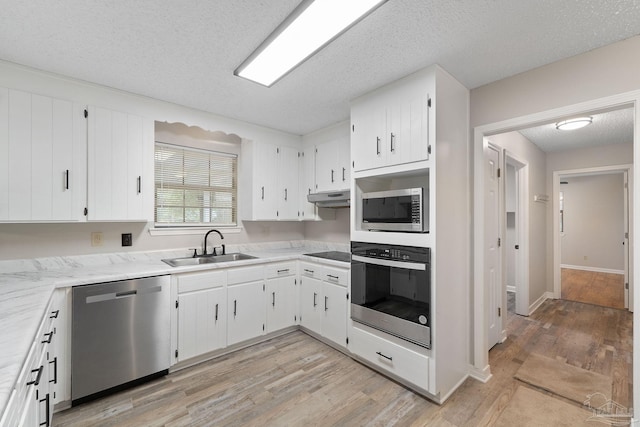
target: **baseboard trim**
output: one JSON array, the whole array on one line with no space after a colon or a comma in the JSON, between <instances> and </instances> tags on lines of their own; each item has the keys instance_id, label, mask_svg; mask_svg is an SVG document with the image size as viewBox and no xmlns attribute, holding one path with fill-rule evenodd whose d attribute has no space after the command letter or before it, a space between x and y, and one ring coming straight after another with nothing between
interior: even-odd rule
<instances>
[{"instance_id":1,"label":"baseboard trim","mask_svg":"<svg viewBox=\"0 0 640 427\"><path fill-rule=\"evenodd\" d=\"M617 274L624 275L624 270L610 269L594 267L584 266L569 265L565 264L561 264L560 267L567 269L587 271L605 273Z\"/></svg>"},{"instance_id":2,"label":"baseboard trim","mask_svg":"<svg viewBox=\"0 0 640 427\"><path fill-rule=\"evenodd\" d=\"M483 369L479 369L472 365L469 365L469 376L483 383L487 383L492 377L492 374L489 365L486 365Z\"/></svg>"},{"instance_id":3,"label":"baseboard trim","mask_svg":"<svg viewBox=\"0 0 640 427\"><path fill-rule=\"evenodd\" d=\"M543 293L534 303L529 306L529 315L531 315L543 304L545 300L554 298L554 296L553 292L552 292L546 291L548 292Z\"/></svg>"}]
</instances>

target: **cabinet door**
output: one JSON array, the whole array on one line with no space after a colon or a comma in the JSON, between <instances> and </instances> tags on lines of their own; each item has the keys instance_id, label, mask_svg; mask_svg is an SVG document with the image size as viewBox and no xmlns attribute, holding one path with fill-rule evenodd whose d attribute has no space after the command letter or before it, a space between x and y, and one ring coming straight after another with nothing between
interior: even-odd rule
<instances>
[{"instance_id":1,"label":"cabinet door","mask_svg":"<svg viewBox=\"0 0 640 427\"><path fill-rule=\"evenodd\" d=\"M83 175L84 168L79 164L82 143L74 131L74 107L71 102L9 89L1 88L0 93L0 220L35 221L73 221L82 219L82 211L76 208L78 198L83 191L76 181L86 179Z\"/></svg>"},{"instance_id":2,"label":"cabinet door","mask_svg":"<svg viewBox=\"0 0 640 427\"><path fill-rule=\"evenodd\" d=\"M308 277L302 277L300 280L300 301L301 325L318 334L322 334L322 329L321 325L322 319L322 283L320 280Z\"/></svg>"},{"instance_id":3,"label":"cabinet door","mask_svg":"<svg viewBox=\"0 0 640 427\"><path fill-rule=\"evenodd\" d=\"M332 141L316 145L315 151L316 187L316 191L320 192L333 190L337 188L337 179L338 173L336 164L337 162L337 144Z\"/></svg>"},{"instance_id":4,"label":"cabinet door","mask_svg":"<svg viewBox=\"0 0 640 427\"><path fill-rule=\"evenodd\" d=\"M406 163L428 159L429 155L428 126L428 96L424 93L411 96L405 95L394 100L390 103L388 111L389 165Z\"/></svg>"},{"instance_id":5,"label":"cabinet door","mask_svg":"<svg viewBox=\"0 0 640 427\"><path fill-rule=\"evenodd\" d=\"M273 332L294 325L296 320L295 286L296 276L280 277L266 280L266 328L267 332Z\"/></svg>"},{"instance_id":6,"label":"cabinet door","mask_svg":"<svg viewBox=\"0 0 640 427\"><path fill-rule=\"evenodd\" d=\"M178 295L178 361L182 361L226 346L227 325L226 320L226 288L216 288L182 294Z\"/></svg>"},{"instance_id":7,"label":"cabinet door","mask_svg":"<svg viewBox=\"0 0 640 427\"><path fill-rule=\"evenodd\" d=\"M146 182L149 178L145 173L144 154L151 151L147 145L152 145L153 140L146 131L145 119L129 114L97 107L89 107L88 124L88 219L93 220L151 220L152 214L146 208L145 198L154 196L144 189L151 188Z\"/></svg>"},{"instance_id":8,"label":"cabinet door","mask_svg":"<svg viewBox=\"0 0 640 427\"><path fill-rule=\"evenodd\" d=\"M359 171L384 166L387 158L386 121L386 107L379 102L367 102L356 106L352 110L352 132L351 147L352 157L355 163L354 170Z\"/></svg>"},{"instance_id":9,"label":"cabinet door","mask_svg":"<svg viewBox=\"0 0 640 427\"><path fill-rule=\"evenodd\" d=\"M315 154L313 146L307 146L301 153L299 160L299 180L300 184L299 193L299 199L301 215L301 219L306 219L310 220L315 219L316 209L315 204L308 202L307 195L315 191Z\"/></svg>"},{"instance_id":10,"label":"cabinet door","mask_svg":"<svg viewBox=\"0 0 640 427\"><path fill-rule=\"evenodd\" d=\"M350 183L351 159L350 142L347 138L347 140L339 140L336 148L337 156L337 175L336 179L337 185L337 189L349 189L351 184Z\"/></svg>"},{"instance_id":11,"label":"cabinet door","mask_svg":"<svg viewBox=\"0 0 640 427\"><path fill-rule=\"evenodd\" d=\"M278 196L280 193L277 188L277 179L278 147L270 144L262 144L256 143L254 146L254 188L253 199L254 197L254 208L253 219L258 220L270 220L277 219Z\"/></svg>"},{"instance_id":12,"label":"cabinet door","mask_svg":"<svg viewBox=\"0 0 640 427\"><path fill-rule=\"evenodd\" d=\"M346 346L347 314L347 290L345 287L324 282L322 284L323 297L322 304L323 313L322 318L322 336L332 341L341 346Z\"/></svg>"},{"instance_id":13,"label":"cabinet door","mask_svg":"<svg viewBox=\"0 0 640 427\"><path fill-rule=\"evenodd\" d=\"M235 285L228 287L228 344L230 345L263 335L265 323L264 281L248 283Z\"/></svg>"},{"instance_id":14,"label":"cabinet door","mask_svg":"<svg viewBox=\"0 0 640 427\"><path fill-rule=\"evenodd\" d=\"M277 195L278 201L277 218L283 220L297 220L299 212L298 193L299 193L298 180L298 150L292 147L282 146L278 150L278 157L277 170L279 194Z\"/></svg>"}]
</instances>

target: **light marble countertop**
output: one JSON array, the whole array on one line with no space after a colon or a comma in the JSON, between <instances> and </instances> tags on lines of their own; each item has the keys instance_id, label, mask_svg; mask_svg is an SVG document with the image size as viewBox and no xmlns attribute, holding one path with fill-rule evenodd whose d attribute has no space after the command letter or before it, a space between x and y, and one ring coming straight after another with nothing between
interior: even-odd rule
<instances>
[{"instance_id":1,"label":"light marble countertop","mask_svg":"<svg viewBox=\"0 0 640 427\"><path fill-rule=\"evenodd\" d=\"M0 415L4 409L51 297L55 289L81 285L195 271L244 266L272 262L300 259L303 254L331 250L349 252L349 245L307 241L273 242L227 246L227 253L241 252L258 258L254 259L194 266L172 267L160 260L168 258L188 257L192 253L187 249L146 252L130 252L64 257L0 261L0 349ZM302 259L345 268L346 263L306 256Z\"/></svg>"}]
</instances>

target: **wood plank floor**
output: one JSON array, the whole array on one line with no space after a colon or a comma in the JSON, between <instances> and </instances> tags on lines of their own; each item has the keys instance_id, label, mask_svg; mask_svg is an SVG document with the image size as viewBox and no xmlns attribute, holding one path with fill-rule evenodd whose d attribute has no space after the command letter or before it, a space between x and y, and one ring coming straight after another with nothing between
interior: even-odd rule
<instances>
[{"instance_id":1,"label":"wood plank floor","mask_svg":"<svg viewBox=\"0 0 640 427\"><path fill-rule=\"evenodd\" d=\"M205 363L173 373L163 378L127 391L56 414L53 420L53 426L308 426L490 426L506 407L518 386L529 387L514 379L513 375L530 353L534 352L612 377L614 400L626 406L631 403L632 317L630 312L563 300L547 300L531 317L510 316L507 340L491 349L490 358L493 377L486 385L469 378L442 407L432 403L301 332L295 332Z\"/></svg>"},{"instance_id":2,"label":"wood plank floor","mask_svg":"<svg viewBox=\"0 0 640 427\"><path fill-rule=\"evenodd\" d=\"M596 272L563 268L561 271L561 294L563 299L581 302L614 308L624 309L624 275L618 274Z\"/></svg>"}]
</instances>

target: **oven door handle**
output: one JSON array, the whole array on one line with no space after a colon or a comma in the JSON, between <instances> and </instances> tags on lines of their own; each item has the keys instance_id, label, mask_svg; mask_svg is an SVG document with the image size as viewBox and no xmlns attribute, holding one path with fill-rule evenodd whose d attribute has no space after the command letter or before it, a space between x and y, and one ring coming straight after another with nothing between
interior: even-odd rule
<instances>
[{"instance_id":1,"label":"oven door handle","mask_svg":"<svg viewBox=\"0 0 640 427\"><path fill-rule=\"evenodd\" d=\"M352 261L358 261L363 263L384 266L415 270L425 271L428 265L423 263L407 262L373 258L360 256L358 255L352 255Z\"/></svg>"}]
</instances>

